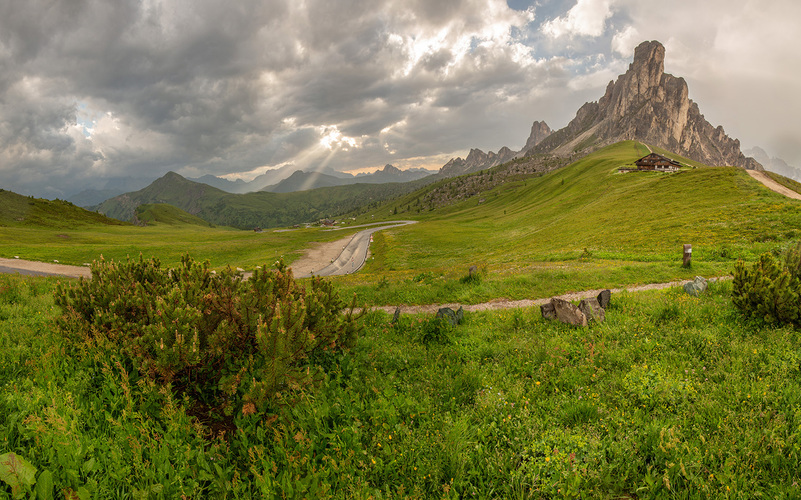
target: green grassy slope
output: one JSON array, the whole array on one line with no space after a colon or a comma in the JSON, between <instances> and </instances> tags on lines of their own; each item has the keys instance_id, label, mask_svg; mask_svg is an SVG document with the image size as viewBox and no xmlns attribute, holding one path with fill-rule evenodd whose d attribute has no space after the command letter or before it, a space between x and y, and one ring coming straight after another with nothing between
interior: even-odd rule
<instances>
[{"instance_id":1,"label":"green grassy slope","mask_svg":"<svg viewBox=\"0 0 801 500\"><path fill-rule=\"evenodd\" d=\"M84 209L62 200L53 201L23 196L10 191L0 189L0 226L20 228L28 227L59 228L70 228L78 226L99 225L123 225L120 221Z\"/></svg>"},{"instance_id":2,"label":"green grassy slope","mask_svg":"<svg viewBox=\"0 0 801 500\"><path fill-rule=\"evenodd\" d=\"M393 294L414 303L447 298L470 301L502 296L522 299L538 291L544 294L570 290L690 278L696 273L711 275L728 274L734 258L754 259L758 254L796 239L801 232L801 203L769 191L738 168L700 167L671 174L648 172L618 173L618 167L629 163L649 152L642 144L630 141L609 146L565 168L546 175L510 183L460 203L422 214L400 212L397 217L418 218L422 223L393 230L378 238L363 276L340 279L349 284L368 283L386 275L399 284L424 272L450 279L464 275L471 264L485 267L496 288L487 284L461 296L459 291L425 293L424 287L407 287L376 294L361 291L378 302L390 301ZM681 246L685 243L694 244L694 269L681 269ZM375 212L374 221L388 216L387 206Z\"/></svg>"},{"instance_id":3,"label":"green grassy slope","mask_svg":"<svg viewBox=\"0 0 801 500\"><path fill-rule=\"evenodd\" d=\"M190 214L178 208L168 204L147 204L136 207L136 217L139 222L148 225L156 225L163 224L172 226L181 225L194 225L208 227L213 226L206 221Z\"/></svg>"}]
</instances>

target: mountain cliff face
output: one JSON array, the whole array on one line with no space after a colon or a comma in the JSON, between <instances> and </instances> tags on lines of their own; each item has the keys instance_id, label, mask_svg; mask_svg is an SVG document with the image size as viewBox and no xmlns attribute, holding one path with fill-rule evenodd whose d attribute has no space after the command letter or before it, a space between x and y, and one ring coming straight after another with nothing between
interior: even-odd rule
<instances>
[{"instance_id":1,"label":"mountain cliff face","mask_svg":"<svg viewBox=\"0 0 801 500\"><path fill-rule=\"evenodd\" d=\"M467 157L463 159L459 157L452 159L440 169L439 174L442 177L451 177L482 170L507 162L514 158L516 154L507 147L502 147L497 153L491 152L485 153L478 149L471 149Z\"/></svg>"},{"instance_id":2,"label":"mountain cliff face","mask_svg":"<svg viewBox=\"0 0 801 500\"><path fill-rule=\"evenodd\" d=\"M532 153L550 153L561 155L584 150L588 152L604 145L624 140L637 140L669 150L703 163L716 166L729 165L762 170L761 165L755 159L745 157L741 151L739 141L726 135L721 126L713 127L702 115L696 103L689 99L685 79L664 73L665 48L657 40L641 43L635 50L634 59L626 72L608 85L604 96L597 102L585 103L566 127L550 135L528 151Z\"/></svg>"}]
</instances>

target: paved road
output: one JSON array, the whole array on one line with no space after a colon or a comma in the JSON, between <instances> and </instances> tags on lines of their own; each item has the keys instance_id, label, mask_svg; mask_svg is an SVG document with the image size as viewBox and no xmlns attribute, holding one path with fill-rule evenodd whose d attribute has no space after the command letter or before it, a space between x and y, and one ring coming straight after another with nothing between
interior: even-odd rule
<instances>
[{"instance_id":1,"label":"paved road","mask_svg":"<svg viewBox=\"0 0 801 500\"><path fill-rule=\"evenodd\" d=\"M416 223L418 221L395 221L392 223L368 228L354 234L337 258L327 266L313 273L316 276L329 276L349 274L358 271L364 264L366 260L371 236L375 232L386 229L398 227L405 225ZM311 275L297 276L300 277L307 277Z\"/></svg>"}]
</instances>

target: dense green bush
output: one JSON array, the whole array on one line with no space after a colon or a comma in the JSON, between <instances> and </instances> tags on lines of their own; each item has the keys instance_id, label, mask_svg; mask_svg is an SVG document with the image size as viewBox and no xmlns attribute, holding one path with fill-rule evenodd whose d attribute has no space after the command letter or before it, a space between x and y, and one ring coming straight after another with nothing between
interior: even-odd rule
<instances>
[{"instance_id":1,"label":"dense green bush","mask_svg":"<svg viewBox=\"0 0 801 500\"><path fill-rule=\"evenodd\" d=\"M236 410L246 414L260 412L291 390L301 388L313 380L317 372L308 363L310 357L351 347L355 342L359 330L353 302L346 314L340 313L345 307L330 283L316 277L304 288L295 283L291 271L279 262L275 270L257 269L249 280L244 280L240 274L229 269L217 274L186 255L177 269L162 269L158 259L147 261L140 256L138 261L117 262L101 260L92 265L93 280L83 280L71 286L58 286L55 303L64 309L56 324L74 344L83 350L116 349L142 374L192 398L201 412L230 415Z\"/></svg>"},{"instance_id":2,"label":"dense green bush","mask_svg":"<svg viewBox=\"0 0 801 500\"><path fill-rule=\"evenodd\" d=\"M801 244L788 251L781 260L772 254L763 254L749 271L740 259L735 266L733 286L733 304L747 315L761 318L768 322L786 323L801 327Z\"/></svg>"}]
</instances>

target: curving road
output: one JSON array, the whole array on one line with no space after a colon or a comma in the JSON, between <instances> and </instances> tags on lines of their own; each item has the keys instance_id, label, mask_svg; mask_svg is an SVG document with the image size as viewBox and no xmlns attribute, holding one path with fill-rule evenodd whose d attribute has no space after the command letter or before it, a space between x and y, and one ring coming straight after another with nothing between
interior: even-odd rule
<instances>
[{"instance_id":1,"label":"curving road","mask_svg":"<svg viewBox=\"0 0 801 500\"><path fill-rule=\"evenodd\" d=\"M362 230L354 234L337 257L327 266L310 274L296 276L300 278L312 276L330 276L350 274L359 270L364 264L366 260L372 234L381 230L394 228L416 223L417 221L395 221L381 225Z\"/></svg>"}]
</instances>

